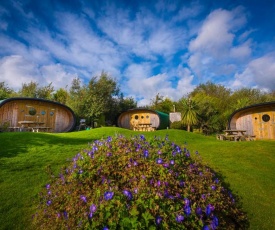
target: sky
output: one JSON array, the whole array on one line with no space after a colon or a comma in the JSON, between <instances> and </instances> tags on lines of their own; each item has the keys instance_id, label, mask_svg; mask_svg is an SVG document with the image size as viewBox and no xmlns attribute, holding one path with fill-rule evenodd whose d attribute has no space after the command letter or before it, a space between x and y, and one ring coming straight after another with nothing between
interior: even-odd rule
<instances>
[{"instance_id":1,"label":"sky","mask_svg":"<svg viewBox=\"0 0 275 230\"><path fill-rule=\"evenodd\" d=\"M149 105L154 97L158 94L175 101L188 94L198 85L209 81L236 90L244 87L255 88L265 91L275 90L275 1L271 0L166 0L139 0L111 1L105 0L0 0L0 82L5 82L7 86L17 91L22 87L22 83L37 82L41 86L45 86L51 83L56 90L62 87L70 87L72 80L78 77L83 84L87 84L92 77L100 75L103 70L116 80L124 96L131 97L138 101L139 106Z\"/></svg>"}]
</instances>

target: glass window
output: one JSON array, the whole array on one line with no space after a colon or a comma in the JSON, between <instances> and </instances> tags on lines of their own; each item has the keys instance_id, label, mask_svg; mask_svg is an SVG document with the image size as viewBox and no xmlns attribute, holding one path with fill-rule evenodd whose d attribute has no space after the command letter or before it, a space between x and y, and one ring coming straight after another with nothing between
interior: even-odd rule
<instances>
[{"instance_id":1,"label":"glass window","mask_svg":"<svg viewBox=\"0 0 275 230\"><path fill-rule=\"evenodd\" d=\"M135 115L135 119L138 120L139 116L138 118L138 115Z\"/></svg>"},{"instance_id":2,"label":"glass window","mask_svg":"<svg viewBox=\"0 0 275 230\"><path fill-rule=\"evenodd\" d=\"M32 107L29 109L29 114L33 116L34 115L36 114L36 109Z\"/></svg>"},{"instance_id":3,"label":"glass window","mask_svg":"<svg viewBox=\"0 0 275 230\"><path fill-rule=\"evenodd\" d=\"M268 114L264 114L262 117L262 119L264 122L268 122L270 120L270 116Z\"/></svg>"}]
</instances>

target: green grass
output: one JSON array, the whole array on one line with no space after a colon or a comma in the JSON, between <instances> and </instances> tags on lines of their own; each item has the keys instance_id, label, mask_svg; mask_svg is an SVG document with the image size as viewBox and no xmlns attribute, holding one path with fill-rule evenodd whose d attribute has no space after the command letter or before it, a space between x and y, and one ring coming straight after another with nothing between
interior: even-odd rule
<instances>
[{"instance_id":1,"label":"green grass","mask_svg":"<svg viewBox=\"0 0 275 230\"><path fill-rule=\"evenodd\" d=\"M128 130L117 128L99 128L94 130L59 134L35 133L0 133L0 229L31 229L30 225L32 216L35 212L35 200L38 194L48 181L47 168L50 166L55 173L58 173L60 168L70 160L79 150L87 147L88 142L111 135L120 134L127 136L135 135L142 132L135 132ZM187 147L191 152L191 154L198 150L204 162L216 171L230 187L241 199L244 209L248 214L250 222L250 229L272 229L275 225L275 152L275 141L234 142L224 141L218 141L213 137L207 137L200 135L177 130L163 130L154 132L145 133L145 137L162 136L169 135L169 139L182 146L187 141Z\"/></svg>"}]
</instances>

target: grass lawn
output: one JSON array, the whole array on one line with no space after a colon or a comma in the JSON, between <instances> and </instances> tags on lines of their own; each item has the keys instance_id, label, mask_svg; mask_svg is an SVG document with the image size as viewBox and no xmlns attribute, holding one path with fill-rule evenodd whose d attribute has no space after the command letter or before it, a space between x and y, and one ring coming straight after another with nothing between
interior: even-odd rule
<instances>
[{"instance_id":1,"label":"grass lawn","mask_svg":"<svg viewBox=\"0 0 275 230\"><path fill-rule=\"evenodd\" d=\"M101 128L85 131L59 134L43 133L0 133L0 229L31 229L30 225L32 214L36 213L34 202L40 190L44 187L48 180L47 169L49 166L57 174L62 165L66 164L81 149L86 148L88 143L111 135L120 134L127 136L135 135L141 133L123 129L111 127L113 128ZM244 209L248 214L250 222L250 229L274 229L275 223L275 141L234 142L224 141L218 141L213 137L207 137L200 135L177 130L163 130L144 134L148 137L169 135L169 139L180 145L187 143L187 148L191 151L191 155L198 150L204 162L216 171L223 179L233 191L233 193L241 197Z\"/></svg>"}]
</instances>

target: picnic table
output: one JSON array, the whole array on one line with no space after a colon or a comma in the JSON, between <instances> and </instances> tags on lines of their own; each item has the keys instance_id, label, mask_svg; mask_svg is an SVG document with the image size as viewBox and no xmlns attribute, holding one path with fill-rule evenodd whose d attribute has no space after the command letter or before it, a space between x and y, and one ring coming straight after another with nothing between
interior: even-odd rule
<instances>
[{"instance_id":1,"label":"picnic table","mask_svg":"<svg viewBox=\"0 0 275 230\"><path fill-rule=\"evenodd\" d=\"M152 127L152 123L139 123L138 126L138 130L141 131L153 131Z\"/></svg>"},{"instance_id":2,"label":"picnic table","mask_svg":"<svg viewBox=\"0 0 275 230\"><path fill-rule=\"evenodd\" d=\"M20 130L21 131L25 131L23 130L28 131L37 132L42 131L46 131L48 132L51 128L52 127L47 127L41 126L45 124L44 122L32 121L20 121L17 123L21 125Z\"/></svg>"},{"instance_id":3,"label":"picnic table","mask_svg":"<svg viewBox=\"0 0 275 230\"><path fill-rule=\"evenodd\" d=\"M217 139L220 140L238 141L253 140L255 140L255 136L253 135L248 135L246 134L246 130L230 129L231 130L227 129L229 130L223 130L224 134L217 134Z\"/></svg>"}]
</instances>

